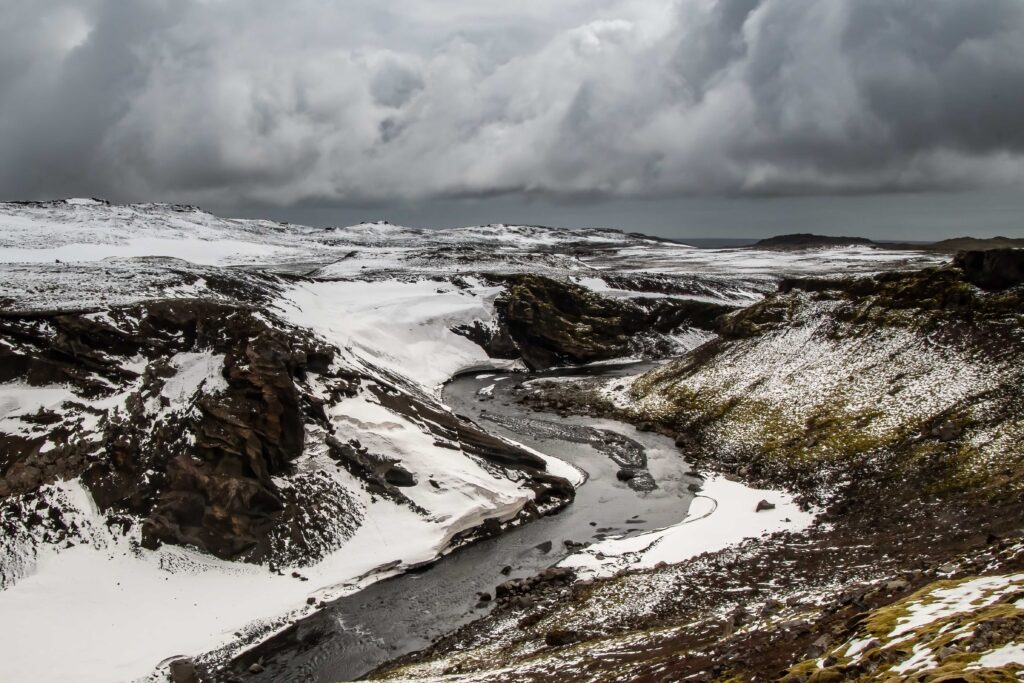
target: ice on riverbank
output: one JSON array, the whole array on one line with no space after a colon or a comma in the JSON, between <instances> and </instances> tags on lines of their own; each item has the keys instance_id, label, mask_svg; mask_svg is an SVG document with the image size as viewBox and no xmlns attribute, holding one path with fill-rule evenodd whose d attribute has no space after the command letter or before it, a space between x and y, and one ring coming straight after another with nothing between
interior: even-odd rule
<instances>
[{"instance_id":1,"label":"ice on riverbank","mask_svg":"<svg viewBox=\"0 0 1024 683\"><path fill-rule=\"evenodd\" d=\"M687 516L677 524L640 535L609 539L592 545L564 559L559 565L576 569L582 577L607 577L622 569L639 569L652 568L660 563L679 563L707 552L713 552L748 539L779 531L797 531L808 527L814 521L814 514L802 511L789 494L781 491L756 489L723 477L715 477L706 481L702 490L691 504ZM757 510L762 499L770 502L775 508Z\"/></svg>"}]
</instances>

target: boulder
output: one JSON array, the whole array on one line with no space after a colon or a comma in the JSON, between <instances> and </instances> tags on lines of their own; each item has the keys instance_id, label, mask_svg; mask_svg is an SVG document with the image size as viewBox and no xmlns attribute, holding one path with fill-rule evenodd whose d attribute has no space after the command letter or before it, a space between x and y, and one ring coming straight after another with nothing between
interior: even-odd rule
<instances>
[{"instance_id":1,"label":"boulder","mask_svg":"<svg viewBox=\"0 0 1024 683\"><path fill-rule=\"evenodd\" d=\"M414 475L403 467L397 464L393 464L386 472L384 476L386 482L394 486L401 487L411 487L416 485L417 481Z\"/></svg>"},{"instance_id":2,"label":"boulder","mask_svg":"<svg viewBox=\"0 0 1024 683\"><path fill-rule=\"evenodd\" d=\"M577 642L582 639L582 634L574 630L558 629L550 631L545 634L545 644L550 647L562 647Z\"/></svg>"},{"instance_id":3,"label":"boulder","mask_svg":"<svg viewBox=\"0 0 1024 683\"><path fill-rule=\"evenodd\" d=\"M962 430L960 426L951 421L946 421L932 429L933 435L938 437L940 441L945 442L953 441L961 434Z\"/></svg>"},{"instance_id":4,"label":"boulder","mask_svg":"<svg viewBox=\"0 0 1024 683\"><path fill-rule=\"evenodd\" d=\"M193 661L187 658L180 658L172 661L169 665L169 673L172 683L199 683L200 679L195 665Z\"/></svg>"},{"instance_id":5,"label":"boulder","mask_svg":"<svg viewBox=\"0 0 1024 683\"><path fill-rule=\"evenodd\" d=\"M1024 283L1024 250L1005 248L1003 249L975 250L957 252L953 262L954 266L962 270L967 281L983 289L995 291L1004 290Z\"/></svg>"}]
</instances>

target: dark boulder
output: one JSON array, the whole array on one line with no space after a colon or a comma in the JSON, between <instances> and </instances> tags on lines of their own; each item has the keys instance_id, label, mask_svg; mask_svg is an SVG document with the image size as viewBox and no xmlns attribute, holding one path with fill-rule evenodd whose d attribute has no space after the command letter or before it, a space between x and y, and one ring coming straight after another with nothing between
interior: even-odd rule
<instances>
[{"instance_id":1,"label":"dark boulder","mask_svg":"<svg viewBox=\"0 0 1024 683\"><path fill-rule=\"evenodd\" d=\"M402 487L411 487L416 485L417 481L414 475L399 464L393 464L384 474L385 481L393 486Z\"/></svg>"},{"instance_id":2,"label":"dark boulder","mask_svg":"<svg viewBox=\"0 0 1024 683\"><path fill-rule=\"evenodd\" d=\"M545 634L545 644L550 647L560 647L572 644L582 640L582 634L576 630L558 629L550 631Z\"/></svg>"},{"instance_id":3,"label":"dark boulder","mask_svg":"<svg viewBox=\"0 0 1024 683\"><path fill-rule=\"evenodd\" d=\"M169 672L172 683L199 683L200 679L195 665L193 661L186 658L173 660L169 665Z\"/></svg>"},{"instance_id":4,"label":"dark boulder","mask_svg":"<svg viewBox=\"0 0 1024 683\"><path fill-rule=\"evenodd\" d=\"M941 442L947 442L955 440L962 432L962 428L954 422L950 421L946 421L934 427L931 431L932 435L937 437Z\"/></svg>"},{"instance_id":5,"label":"dark boulder","mask_svg":"<svg viewBox=\"0 0 1024 683\"><path fill-rule=\"evenodd\" d=\"M953 261L954 266L962 270L966 280L983 289L996 291L1006 289L1021 284L1024 280L1024 249L993 249L981 251L962 251L956 254Z\"/></svg>"}]
</instances>

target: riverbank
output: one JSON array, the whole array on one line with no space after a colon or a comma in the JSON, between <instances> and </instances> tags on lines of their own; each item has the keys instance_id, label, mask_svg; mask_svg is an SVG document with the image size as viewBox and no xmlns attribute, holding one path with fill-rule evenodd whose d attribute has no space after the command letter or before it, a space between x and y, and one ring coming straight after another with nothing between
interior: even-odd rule
<instances>
[{"instance_id":1,"label":"riverbank","mask_svg":"<svg viewBox=\"0 0 1024 683\"><path fill-rule=\"evenodd\" d=\"M335 601L289 629L287 636L255 647L234 661L232 675L247 681L337 681L354 679L390 660L429 646L434 640L491 612L497 603L496 586L534 576L551 566L583 557L584 547L651 542L651 535L679 533L700 488L709 484L690 474L691 469L667 438L609 420L567 419L527 410L515 400L523 384L537 378L537 374L489 372L462 374L444 386L443 399L453 411L473 419L493 433L516 440L549 457L558 457L587 473L573 503L562 511L465 547L417 571L390 578ZM736 484L742 495L723 498L723 505L707 518L705 507L697 511L706 527L692 526L699 545L759 535L780 525L796 530L807 523L806 517L791 514L785 493L753 491ZM638 491L617 476L621 469L618 455L626 444L645 454L644 465L655 487ZM564 370L567 377L582 372L623 376L648 364L611 365ZM738 516L755 523L731 527L732 536L713 530L716 519L731 526ZM756 504L766 494L779 503L778 510L755 512ZM247 671L253 662L259 662L259 673ZM544 377L557 377L560 371L550 371Z\"/></svg>"}]
</instances>

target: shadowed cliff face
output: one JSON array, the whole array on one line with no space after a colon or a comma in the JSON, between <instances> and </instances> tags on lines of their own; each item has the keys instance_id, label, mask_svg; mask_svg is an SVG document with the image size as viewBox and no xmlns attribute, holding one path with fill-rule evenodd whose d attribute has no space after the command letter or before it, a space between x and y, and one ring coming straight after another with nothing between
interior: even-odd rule
<instances>
[{"instance_id":1,"label":"shadowed cliff face","mask_svg":"<svg viewBox=\"0 0 1024 683\"><path fill-rule=\"evenodd\" d=\"M612 359L636 353L658 356L671 353L676 347L666 335L679 328L692 327L707 330L715 329L717 317L734 309L728 306L700 301L673 299L614 299L602 296L580 286L541 276L527 274L507 278L507 291L495 302L499 330L489 341L495 355L508 352L509 347L515 348L530 369L541 369L564 364L579 364Z\"/></svg>"},{"instance_id":2,"label":"shadowed cliff face","mask_svg":"<svg viewBox=\"0 0 1024 683\"><path fill-rule=\"evenodd\" d=\"M3 336L12 343L4 347L5 380L21 379L31 386L59 382L68 387L70 399L81 398L80 410L52 417L54 426L35 439L7 442L3 466L4 494L24 493L56 479L80 476L103 511L135 515L142 519L142 542L150 548L165 543L193 545L225 558L247 554L252 560L267 555L270 531L288 507L272 477L289 472L291 463L303 453L304 404L310 405L295 383L309 371L327 373L335 353L309 336L272 328L262 317L242 307L194 300L153 303L109 312L106 316L75 314L3 320ZM182 353L209 357L211 377L200 378L185 396L167 395L179 371L173 364ZM93 439L75 438L75 414L92 416L97 426ZM125 393L123 404L112 410L101 409L103 401Z\"/></svg>"},{"instance_id":3,"label":"shadowed cliff face","mask_svg":"<svg viewBox=\"0 0 1024 683\"><path fill-rule=\"evenodd\" d=\"M1021 284L1024 280L1024 249L1001 248L981 251L960 251L954 259L954 264L964 272L965 279L981 288L989 290L1002 290Z\"/></svg>"}]
</instances>

